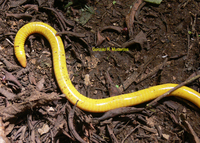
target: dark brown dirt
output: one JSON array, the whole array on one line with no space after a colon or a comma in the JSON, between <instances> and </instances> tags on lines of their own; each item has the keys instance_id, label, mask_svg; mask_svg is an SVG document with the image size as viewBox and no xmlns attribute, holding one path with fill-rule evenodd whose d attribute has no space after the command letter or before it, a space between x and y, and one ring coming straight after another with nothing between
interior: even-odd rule
<instances>
[{"instance_id":1,"label":"dark brown dirt","mask_svg":"<svg viewBox=\"0 0 200 143\"><path fill-rule=\"evenodd\" d=\"M5 81L3 69L1 75L1 88L16 94L17 98L10 99L3 94L0 99L0 108L3 112L6 107L30 102L30 106L26 104L26 109L14 109L18 113L10 116L0 112L3 117L6 129L5 134L11 142L57 142L77 142L75 137L71 133L68 126L68 114L72 105L64 98L49 99L45 102L37 103L40 98L30 100L29 97L36 95L50 94L54 92L57 95L62 94L56 82L52 62L50 46L47 40L42 36L35 34L29 37L25 44L25 48L27 55L28 66L25 70L20 66L15 57L12 43L18 30L24 25L32 21L41 21L49 24L58 31L70 31L80 34L73 36L62 36L66 51L67 66L72 82L78 91L84 95L91 98L104 98L116 94L116 84L123 90L122 86L125 81L134 74L139 75L138 79L155 71L155 73L145 79L132 82L122 93L128 93L143 89L151 86L169 83L175 83L179 84L184 81L191 75L199 70L199 63L200 59L199 54L200 16L200 5L199 1L190 0L168 1L164 0L160 5L156 5L149 3L144 3L137 11L132 29L133 29L133 36L129 37L130 33L126 30L125 16L130 12L130 7L134 6L134 1L126 0L110 1L86 0L82 3L74 0L72 5L67 8L64 7L71 1L38 0L34 1L24 0L15 1L7 0L0 0L0 7L0 42L1 61L0 66L14 75L22 85L22 88L12 82ZM83 140L87 142L121 142L135 142L139 143L146 142L196 142L200 136L200 118L199 109L194 105L188 101L174 97L168 97L161 100L158 105L145 111L132 114L120 115L96 124L88 124L91 117L99 117L103 114L94 114L79 111L75 112L74 125L76 130ZM120 49L123 44L132 38L135 42L127 47L128 51L114 51L113 48ZM199 79L186 86L199 92ZM85 24L81 24L81 18L84 14L91 15ZM169 62L156 72L155 67L163 63L167 57ZM90 81L87 86L84 81L86 73L89 75ZM43 126L48 126L49 129L43 133L39 133ZM101 31L106 26L118 26L118 31L112 27ZM65 20L66 27L57 19ZM138 107L145 107L146 103L135 106ZM113 132L112 135L108 131L108 125ZM55 11L62 14L64 17L56 15ZM188 127L188 123L194 131L194 134ZM142 30L143 34L138 38L137 36ZM99 39L98 30L103 39ZM11 63L6 65L5 60ZM116 136L115 141L111 136Z\"/></svg>"}]
</instances>

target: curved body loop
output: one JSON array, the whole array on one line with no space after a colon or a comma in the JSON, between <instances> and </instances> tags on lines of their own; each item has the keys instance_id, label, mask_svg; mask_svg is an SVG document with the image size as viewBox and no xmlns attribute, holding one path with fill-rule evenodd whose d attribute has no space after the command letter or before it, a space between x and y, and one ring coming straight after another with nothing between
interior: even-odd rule
<instances>
[{"instance_id":1,"label":"curved body loop","mask_svg":"<svg viewBox=\"0 0 200 143\"><path fill-rule=\"evenodd\" d=\"M24 44L27 37L33 33L37 33L41 34L46 37L50 44L52 49L53 61L54 70L57 82L61 90L66 97L71 103L75 104L79 100L77 106L81 109L90 112L105 112L109 110L127 106L131 106L139 104L153 99L163 94L169 90L176 86L176 84L166 84L155 86L135 92L116 96L102 99L93 99L86 97L78 92L72 84L67 71L65 52L62 40L60 36L56 36L56 30L47 24L40 22L32 22L27 24L20 29L17 34L15 38L14 46L15 54L18 60L23 67L26 67L26 57L24 49ZM194 90L190 88L184 86L171 93L173 94L170 95L182 97L192 102L200 108L200 94Z\"/></svg>"}]
</instances>

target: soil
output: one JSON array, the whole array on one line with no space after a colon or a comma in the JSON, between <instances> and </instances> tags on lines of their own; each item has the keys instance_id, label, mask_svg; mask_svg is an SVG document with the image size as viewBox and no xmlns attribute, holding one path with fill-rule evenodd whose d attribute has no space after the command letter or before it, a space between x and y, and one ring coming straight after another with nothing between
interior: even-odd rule
<instances>
[{"instance_id":1,"label":"soil","mask_svg":"<svg viewBox=\"0 0 200 143\"><path fill-rule=\"evenodd\" d=\"M199 70L199 63L200 59L199 52L200 16L200 5L199 1L189 0L168 1L164 0L158 5L141 1L138 8L137 5L139 1L121 0L113 1L109 0L103 1L95 0L75 1L34 0L36 1L24 0L15 1L7 0L1 0L0 7L1 12L0 17L0 55L1 83L0 112L3 120L1 137L6 138L15 143L30 142L42 142L46 143L51 142L61 143L68 142L78 142L78 138L69 126L69 114L72 110L73 105L69 103L67 99L62 97L62 93L57 84L54 73L50 45L44 37L38 34L31 35L25 42L25 48L28 66L25 68L21 67L14 54L13 44L16 33L23 25L33 21L41 21L50 25L55 28L58 32L71 31L71 33L60 34L65 47L68 72L71 80L74 85L79 92L87 97L99 99L118 95L122 93L129 93L157 85L169 83L182 83ZM93 118L97 118L103 115L102 113L90 113L76 109L72 125L83 141L88 142L133 142L137 143L150 142L196 142L200 141L200 116L199 108L192 103L184 99L176 97L167 97L159 101L157 105L145 110L134 113L122 114L101 121L97 123L91 122ZM199 79L187 85L187 86L199 92ZM140 108L144 108L148 102L134 106ZM130 22L131 27L128 26L127 17ZM132 79L129 85L127 79ZM131 11L134 6L136 12Z\"/></svg>"}]
</instances>

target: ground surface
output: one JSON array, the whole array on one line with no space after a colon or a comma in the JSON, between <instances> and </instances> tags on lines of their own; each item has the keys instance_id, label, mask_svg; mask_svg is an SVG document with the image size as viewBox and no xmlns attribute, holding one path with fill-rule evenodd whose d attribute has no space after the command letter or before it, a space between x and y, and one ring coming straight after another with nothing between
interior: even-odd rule
<instances>
[{"instance_id":1,"label":"ground surface","mask_svg":"<svg viewBox=\"0 0 200 143\"><path fill-rule=\"evenodd\" d=\"M117 95L123 93L129 93L146 88L151 86L168 83L175 83L179 84L183 82L191 75L199 70L199 60L200 3L194 0L164 1L159 5L144 2L128 0L107 1L88 1L86 0L82 3L74 0L71 6L70 1L38 0L33 1L25 0L16 1L6 0L1 0L0 29L1 87L0 110L4 123L5 131L0 135L3 137L7 136L9 140L20 143L23 142L61 142L77 142L78 136L73 134L74 129L70 127L69 115L72 105L66 99L57 96L62 94L56 82L52 62L50 46L47 40L40 35L35 34L29 37L25 44L28 65L25 69L21 67L14 55L13 45L15 36L20 27L32 21L41 21L49 24L58 31L72 31L61 34L65 46L67 66L70 78L78 91L84 95L91 98L103 98ZM122 114L103 120L97 123L91 119L99 117L103 114L93 114L76 109L72 125L85 142L180 142L198 142L200 135L200 118L199 109L191 103L183 99L172 97L168 97L161 100L155 107L134 113ZM187 85L195 90L199 92L199 79ZM146 103L136 106L140 108L146 107ZM135 14L131 7L134 7L137 11ZM125 51L118 51L122 48Z\"/></svg>"}]
</instances>

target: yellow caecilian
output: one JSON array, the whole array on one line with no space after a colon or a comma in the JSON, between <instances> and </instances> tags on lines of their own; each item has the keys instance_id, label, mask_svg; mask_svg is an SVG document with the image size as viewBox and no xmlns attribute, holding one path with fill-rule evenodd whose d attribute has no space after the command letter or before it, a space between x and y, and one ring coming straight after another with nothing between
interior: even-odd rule
<instances>
[{"instance_id":1,"label":"yellow caecilian","mask_svg":"<svg viewBox=\"0 0 200 143\"><path fill-rule=\"evenodd\" d=\"M50 44L52 49L54 70L57 82L61 90L66 96L69 101L74 104L79 100L77 105L80 109L91 112L105 112L109 110L114 109L121 107L130 106L136 105L153 99L161 95L176 86L178 84L165 84L152 87L145 89L132 93L124 94L117 96L101 99L94 99L88 98L78 92L70 81L69 76L67 70L66 63L65 52L62 40L60 36L56 36L56 30L47 24L40 22L32 22L27 24L20 29L16 35L14 44L15 54L18 60L23 67L26 67L26 58L24 48L24 44L26 39L29 35L34 33L38 33L46 37ZM181 97L186 99L192 102L200 108L200 94L194 90L190 88L184 86L171 93L171 95Z\"/></svg>"}]
</instances>

